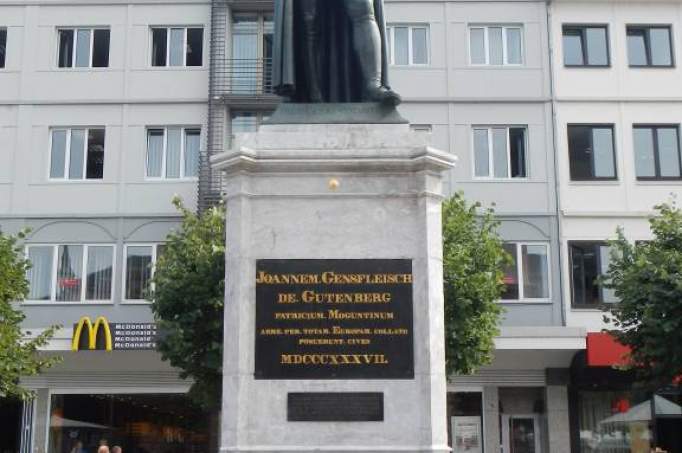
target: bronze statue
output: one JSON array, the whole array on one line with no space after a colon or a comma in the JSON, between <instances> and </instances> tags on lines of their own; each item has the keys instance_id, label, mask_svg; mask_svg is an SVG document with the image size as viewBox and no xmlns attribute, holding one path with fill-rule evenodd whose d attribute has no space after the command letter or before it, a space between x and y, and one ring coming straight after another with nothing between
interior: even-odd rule
<instances>
[{"instance_id":1,"label":"bronze statue","mask_svg":"<svg viewBox=\"0 0 682 453\"><path fill-rule=\"evenodd\" d=\"M275 0L275 25L273 67L273 86L276 93L285 97L286 101L297 103L376 102L393 105L400 103L400 96L390 89L388 82L388 52L382 0Z\"/></svg>"}]
</instances>

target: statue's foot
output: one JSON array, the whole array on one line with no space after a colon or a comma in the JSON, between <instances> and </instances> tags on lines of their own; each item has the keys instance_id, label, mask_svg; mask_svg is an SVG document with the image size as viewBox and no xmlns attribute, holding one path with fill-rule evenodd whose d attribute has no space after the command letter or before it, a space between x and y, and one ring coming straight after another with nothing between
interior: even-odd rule
<instances>
[{"instance_id":1,"label":"statue's foot","mask_svg":"<svg viewBox=\"0 0 682 453\"><path fill-rule=\"evenodd\" d=\"M365 99L372 102L378 102L387 105L392 106L396 106L400 104L402 100L399 94L388 88L381 86L377 87L372 87L367 89Z\"/></svg>"}]
</instances>

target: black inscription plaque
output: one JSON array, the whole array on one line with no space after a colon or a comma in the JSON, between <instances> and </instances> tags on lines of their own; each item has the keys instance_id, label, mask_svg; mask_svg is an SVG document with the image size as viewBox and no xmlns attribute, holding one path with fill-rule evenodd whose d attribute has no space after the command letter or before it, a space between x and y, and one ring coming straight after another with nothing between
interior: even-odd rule
<instances>
[{"instance_id":1,"label":"black inscription plaque","mask_svg":"<svg viewBox=\"0 0 682 453\"><path fill-rule=\"evenodd\" d=\"M312 422L347 422L356 421L361 422L384 421L384 414L383 393L365 392L341 393L288 393L287 404L287 420L291 422L307 421Z\"/></svg>"},{"instance_id":2,"label":"black inscription plaque","mask_svg":"<svg viewBox=\"0 0 682 453\"><path fill-rule=\"evenodd\" d=\"M367 259L295 260L258 260L256 264L256 308L255 379L413 379L414 365L412 297L412 262L405 259Z\"/></svg>"}]
</instances>

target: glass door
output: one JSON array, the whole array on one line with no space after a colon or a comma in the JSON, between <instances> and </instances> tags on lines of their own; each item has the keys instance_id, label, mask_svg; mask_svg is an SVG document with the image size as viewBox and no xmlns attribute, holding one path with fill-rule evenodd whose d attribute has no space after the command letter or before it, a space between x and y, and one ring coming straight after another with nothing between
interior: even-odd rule
<instances>
[{"instance_id":1,"label":"glass door","mask_svg":"<svg viewBox=\"0 0 682 453\"><path fill-rule=\"evenodd\" d=\"M533 414L528 415L517 414L513 415L502 415L502 453L542 453L541 445L539 419L537 415Z\"/></svg>"}]
</instances>

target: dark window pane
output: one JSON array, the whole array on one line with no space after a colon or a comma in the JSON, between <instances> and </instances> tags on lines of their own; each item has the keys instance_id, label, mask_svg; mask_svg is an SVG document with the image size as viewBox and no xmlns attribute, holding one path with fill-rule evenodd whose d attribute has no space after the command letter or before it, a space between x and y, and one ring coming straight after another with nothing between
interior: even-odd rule
<instances>
[{"instance_id":1,"label":"dark window pane","mask_svg":"<svg viewBox=\"0 0 682 453\"><path fill-rule=\"evenodd\" d=\"M186 66L202 66L203 60L203 28L188 28L187 33Z\"/></svg>"},{"instance_id":2,"label":"dark window pane","mask_svg":"<svg viewBox=\"0 0 682 453\"><path fill-rule=\"evenodd\" d=\"M88 132L88 149L87 156L86 179L103 179L104 154L105 129L90 129Z\"/></svg>"},{"instance_id":3,"label":"dark window pane","mask_svg":"<svg viewBox=\"0 0 682 453\"><path fill-rule=\"evenodd\" d=\"M570 175L572 180L587 179L592 178L592 167L591 128L586 126L568 126L568 141L569 147Z\"/></svg>"},{"instance_id":4,"label":"dark window pane","mask_svg":"<svg viewBox=\"0 0 682 453\"><path fill-rule=\"evenodd\" d=\"M526 167L525 144L525 128L510 128L509 132L510 150L511 177L526 177Z\"/></svg>"},{"instance_id":5,"label":"dark window pane","mask_svg":"<svg viewBox=\"0 0 682 453\"><path fill-rule=\"evenodd\" d=\"M5 29L0 29L0 68L4 68L5 67L7 40L7 30Z\"/></svg>"},{"instance_id":6,"label":"dark window pane","mask_svg":"<svg viewBox=\"0 0 682 453\"><path fill-rule=\"evenodd\" d=\"M629 64L632 66L642 66L647 65L645 30L630 28L627 31L627 44Z\"/></svg>"},{"instance_id":7,"label":"dark window pane","mask_svg":"<svg viewBox=\"0 0 682 453\"><path fill-rule=\"evenodd\" d=\"M110 30L106 29L107 30L94 30L93 44L92 67L108 67L109 65Z\"/></svg>"},{"instance_id":8,"label":"dark window pane","mask_svg":"<svg viewBox=\"0 0 682 453\"><path fill-rule=\"evenodd\" d=\"M148 134L147 170L147 177L161 177L162 175L164 144L164 129L149 129Z\"/></svg>"},{"instance_id":9,"label":"dark window pane","mask_svg":"<svg viewBox=\"0 0 682 453\"><path fill-rule=\"evenodd\" d=\"M152 28L152 66L166 66L167 42L167 29L163 28Z\"/></svg>"},{"instance_id":10,"label":"dark window pane","mask_svg":"<svg viewBox=\"0 0 682 453\"><path fill-rule=\"evenodd\" d=\"M71 67L73 62L72 58L73 58L72 52L73 50L74 30L59 30L59 44L58 67Z\"/></svg>"},{"instance_id":11,"label":"dark window pane","mask_svg":"<svg viewBox=\"0 0 682 453\"><path fill-rule=\"evenodd\" d=\"M563 38L564 64L568 66L580 66L584 65L584 60L582 46L582 34L580 29L564 29Z\"/></svg>"},{"instance_id":12,"label":"dark window pane","mask_svg":"<svg viewBox=\"0 0 682 453\"><path fill-rule=\"evenodd\" d=\"M571 276L573 300L573 305L594 305L598 303L600 298L599 290L596 280L599 275L599 249L600 243L588 242L569 242L571 266Z\"/></svg>"},{"instance_id":13,"label":"dark window pane","mask_svg":"<svg viewBox=\"0 0 682 453\"><path fill-rule=\"evenodd\" d=\"M512 263L504 267L504 280L505 288L501 298L504 300L519 300L519 280L517 270L517 264L518 260L516 243L505 243L503 246L504 250L512 256Z\"/></svg>"},{"instance_id":14,"label":"dark window pane","mask_svg":"<svg viewBox=\"0 0 682 453\"><path fill-rule=\"evenodd\" d=\"M655 66L668 66L672 65L671 45L670 34L670 29L666 28L653 28L649 30L649 39L651 58L651 64Z\"/></svg>"},{"instance_id":15,"label":"dark window pane","mask_svg":"<svg viewBox=\"0 0 682 453\"><path fill-rule=\"evenodd\" d=\"M587 52L588 65L609 65L608 56L607 35L606 28L599 27L597 28L586 28L585 32Z\"/></svg>"}]
</instances>

